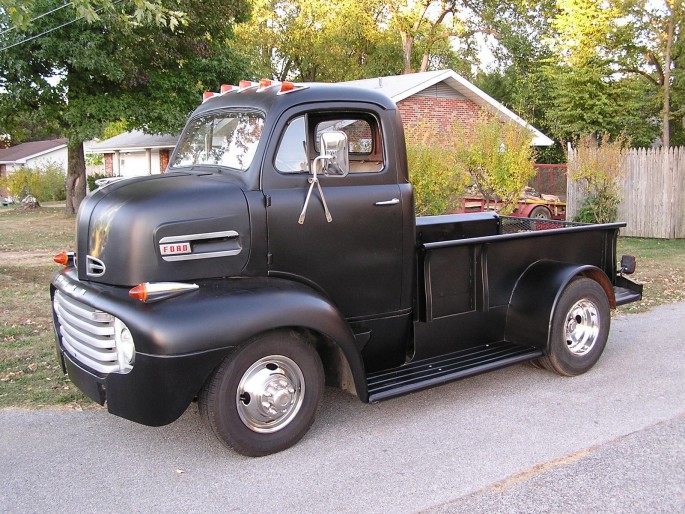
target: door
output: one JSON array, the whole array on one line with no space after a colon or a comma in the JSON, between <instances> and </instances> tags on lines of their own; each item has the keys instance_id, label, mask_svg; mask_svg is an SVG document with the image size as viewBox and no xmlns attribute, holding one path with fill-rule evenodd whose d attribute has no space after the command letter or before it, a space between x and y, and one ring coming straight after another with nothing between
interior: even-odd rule
<instances>
[{"instance_id":1,"label":"door","mask_svg":"<svg viewBox=\"0 0 685 514\"><path fill-rule=\"evenodd\" d=\"M402 288L402 236L403 232L402 201L396 170L386 156L379 117L373 111L344 111L286 114L277 125L272 145L266 155L263 172L263 188L267 204L269 266L270 274L278 276L293 276L324 292L348 319L383 316L399 311ZM346 177L319 176L321 186L332 220L327 221L323 202L317 186L312 191L303 222L299 222L312 177L307 170L318 153L316 135L327 130L339 130L347 133L350 152L350 172Z\"/></svg>"}]
</instances>

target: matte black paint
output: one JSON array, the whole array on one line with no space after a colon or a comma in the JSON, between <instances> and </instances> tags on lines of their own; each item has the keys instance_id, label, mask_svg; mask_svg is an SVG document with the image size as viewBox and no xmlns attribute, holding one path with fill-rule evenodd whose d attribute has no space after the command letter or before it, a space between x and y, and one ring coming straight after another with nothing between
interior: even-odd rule
<instances>
[{"instance_id":1,"label":"matte black paint","mask_svg":"<svg viewBox=\"0 0 685 514\"><path fill-rule=\"evenodd\" d=\"M394 102L378 92L337 85L313 85L305 90L277 96L276 88L215 96L197 109L190 119L216 109L259 111L265 115L264 132L251 166L245 171L199 166L172 169L164 175L118 182L97 191L82 202L77 225L78 269L68 268L56 274L52 285L66 293L78 287L80 301L122 319L131 330L136 346L136 361L131 373L99 375L60 355L75 383L97 402L106 401L111 413L149 425L169 424L183 412L216 366L238 346L267 331L285 328L304 329L338 346L349 365L359 399L376 401L541 356L547 350L550 320L559 294L572 278L583 274L601 282L610 297L624 303L641 298L641 287L617 275L615 249L620 224L584 226L508 234L502 233L502 218L490 213L415 218L413 192L409 182L402 124ZM308 186L308 174L279 174L272 165L282 130L295 115L325 116L343 113L362 113L380 124L385 167L378 173L350 173L346 178L320 177L334 222L327 224L318 194L314 192L304 225L297 224ZM158 241L163 237L237 230L241 252L230 257L172 262L162 261ZM128 297L129 287L145 281L193 281L200 289L156 303L141 303ZM87 276L86 254L102 259L107 271L100 277ZM392 205L375 205L395 198L400 201Z\"/></svg>"}]
</instances>

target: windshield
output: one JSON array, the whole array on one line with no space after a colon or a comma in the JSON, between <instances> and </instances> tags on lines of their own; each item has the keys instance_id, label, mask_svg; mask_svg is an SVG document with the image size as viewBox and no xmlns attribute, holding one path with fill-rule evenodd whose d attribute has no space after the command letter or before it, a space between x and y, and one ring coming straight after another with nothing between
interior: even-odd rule
<instances>
[{"instance_id":1,"label":"windshield","mask_svg":"<svg viewBox=\"0 0 685 514\"><path fill-rule=\"evenodd\" d=\"M232 112L219 112L198 117L192 121L181 141L179 141L172 167L179 167L197 165L209 165L224 166L244 171L248 168L252 161L263 130L264 122L263 115L256 113Z\"/></svg>"}]
</instances>

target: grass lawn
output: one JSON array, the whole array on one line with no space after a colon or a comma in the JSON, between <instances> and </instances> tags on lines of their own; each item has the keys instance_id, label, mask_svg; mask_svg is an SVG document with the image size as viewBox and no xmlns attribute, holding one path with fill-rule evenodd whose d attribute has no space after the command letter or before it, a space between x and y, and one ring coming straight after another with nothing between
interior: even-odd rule
<instances>
[{"instance_id":1,"label":"grass lawn","mask_svg":"<svg viewBox=\"0 0 685 514\"><path fill-rule=\"evenodd\" d=\"M62 374L56 359L49 296L49 285L52 275L60 267L52 262L52 257L59 252L73 248L75 231L73 218L65 217L63 207L44 207L36 211L26 211L13 207L0 207L0 407L23 407L32 408L49 405L91 406L95 404L83 396ZM668 241L628 238L620 238L617 253L635 255L638 259L638 267L634 279L645 284L644 299L640 304L621 307L620 312L640 312L661 304L685 300L685 240Z\"/></svg>"},{"instance_id":2,"label":"grass lawn","mask_svg":"<svg viewBox=\"0 0 685 514\"><path fill-rule=\"evenodd\" d=\"M54 255L66 249L73 249L74 235L74 218L65 217L63 208L43 208L32 212L13 207L1 207L0 212L0 407L35 407L50 405L90 403L63 375L56 359L49 294L49 285L52 275L60 267L51 260Z\"/></svg>"}]
</instances>

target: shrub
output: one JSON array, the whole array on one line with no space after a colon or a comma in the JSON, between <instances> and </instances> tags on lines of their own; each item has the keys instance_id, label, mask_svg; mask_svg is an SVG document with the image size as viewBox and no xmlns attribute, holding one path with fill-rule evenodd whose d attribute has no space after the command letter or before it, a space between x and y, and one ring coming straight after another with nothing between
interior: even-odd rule
<instances>
[{"instance_id":1,"label":"shrub","mask_svg":"<svg viewBox=\"0 0 685 514\"><path fill-rule=\"evenodd\" d=\"M589 223L607 223L615 221L618 215L618 207L621 201L621 180L623 175L622 168L625 149L628 145L628 141L623 134L611 142L609 133L605 133L599 141L592 135L583 136L576 142L575 147L568 156L570 180L578 183L584 199L574 220Z\"/></svg>"},{"instance_id":2,"label":"shrub","mask_svg":"<svg viewBox=\"0 0 685 514\"><path fill-rule=\"evenodd\" d=\"M98 188L96 181L103 178L107 178L109 176L108 175L97 173L92 173L87 176L87 183L88 191L91 192Z\"/></svg>"},{"instance_id":3,"label":"shrub","mask_svg":"<svg viewBox=\"0 0 685 514\"><path fill-rule=\"evenodd\" d=\"M9 196L19 201L28 195L32 195L40 201L62 201L66 199L66 174L58 163L49 162L32 168L23 168L13 172L8 176L2 179L0 186L8 191Z\"/></svg>"},{"instance_id":4,"label":"shrub","mask_svg":"<svg viewBox=\"0 0 685 514\"><path fill-rule=\"evenodd\" d=\"M454 211L460 203L466 183L464 169L460 163L457 149L446 144L435 129L430 129L420 125L407 128L407 149L410 180L413 186L415 194L415 209L417 216L445 214Z\"/></svg>"},{"instance_id":5,"label":"shrub","mask_svg":"<svg viewBox=\"0 0 685 514\"><path fill-rule=\"evenodd\" d=\"M493 207L502 214L509 213L515 208L525 186L534 175L535 152L531 144L531 134L529 130L518 124L510 122L505 123L483 114L474 124L475 136L469 140L464 138L465 143L462 151L463 161L476 189L486 201L486 208ZM492 201L495 205L491 206Z\"/></svg>"}]
</instances>

